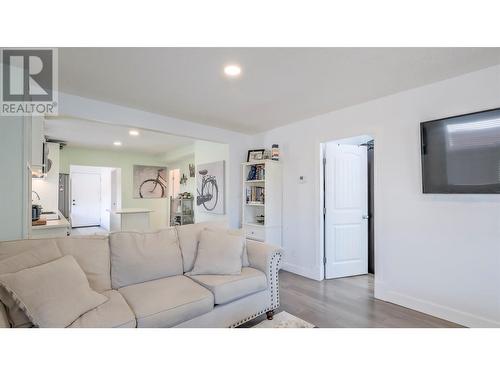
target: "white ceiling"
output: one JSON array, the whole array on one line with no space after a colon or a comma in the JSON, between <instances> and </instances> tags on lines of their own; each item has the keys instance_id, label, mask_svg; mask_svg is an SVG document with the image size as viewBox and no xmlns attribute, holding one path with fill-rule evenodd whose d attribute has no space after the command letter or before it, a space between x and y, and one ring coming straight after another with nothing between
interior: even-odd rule
<instances>
[{"instance_id":1,"label":"white ceiling","mask_svg":"<svg viewBox=\"0 0 500 375\"><path fill-rule=\"evenodd\" d=\"M500 48L60 48L59 53L60 89L65 92L246 133L256 133L320 114L494 65L500 64ZM226 63L239 63L244 72L239 79L227 79L221 71Z\"/></svg>"},{"instance_id":2,"label":"white ceiling","mask_svg":"<svg viewBox=\"0 0 500 375\"><path fill-rule=\"evenodd\" d=\"M130 136L128 132L131 128L102 123L70 118L61 117L46 119L44 132L45 136L51 139L63 141L68 145L72 146L99 149L106 149L116 151L132 151L153 154L159 154L167 152L177 148L193 144L194 140L188 138L169 135L164 133L141 130L139 128L139 136ZM123 146L113 146L114 141L121 141Z\"/></svg>"}]
</instances>

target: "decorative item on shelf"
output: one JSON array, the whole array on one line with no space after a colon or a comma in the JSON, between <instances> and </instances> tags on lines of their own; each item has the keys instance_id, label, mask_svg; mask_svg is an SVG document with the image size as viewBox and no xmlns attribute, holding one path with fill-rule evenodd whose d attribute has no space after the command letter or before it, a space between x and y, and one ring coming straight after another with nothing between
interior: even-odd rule
<instances>
[{"instance_id":1,"label":"decorative item on shelf","mask_svg":"<svg viewBox=\"0 0 500 375\"><path fill-rule=\"evenodd\" d=\"M189 173L191 178L195 177L195 165L193 164L189 164Z\"/></svg>"},{"instance_id":2,"label":"decorative item on shelf","mask_svg":"<svg viewBox=\"0 0 500 375\"><path fill-rule=\"evenodd\" d=\"M255 150L248 150L247 158L247 162L252 162L259 161L264 159L264 155L265 149L257 149Z\"/></svg>"},{"instance_id":3,"label":"decorative item on shelf","mask_svg":"<svg viewBox=\"0 0 500 375\"><path fill-rule=\"evenodd\" d=\"M183 225L190 224L194 223L194 219L193 198L192 194L188 192L178 194L178 198L171 197L170 206L170 225Z\"/></svg>"},{"instance_id":4,"label":"decorative item on shelf","mask_svg":"<svg viewBox=\"0 0 500 375\"><path fill-rule=\"evenodd\" d=\"M260 186L248 186L246 190L246 202L250 204L264 204L265 202L265 188Z\"/></svg>"},{"instance_id":5,"label":"decorative item on shelf","mask_svg":"<svg viewBox=\"0 0 500 375\"><path fill-rule=\"evenodd\" d=\"M182 192L184 193L179 193L178 197L182 199L188 199L192 198L192 194L189 192Z\"/></svg>"},{"instance_id":6,"label":"decorative item on shelf","mask_svg":"<svg viewBox=\"0 0 500 375\"><path fill-rule=\"evenodd\" d=\"M280 152L279 151L279 145L277 144L273 144L272 147L272 160L277 161L279 161Z\"/></svg>"},{"instance_id":7,"label":"decorative item on shelf","mask_svg":"<svg viewBox=\"0 0 500 375\"><path fill-rule=\"evenodd\" d=\"M256 218L256 222L259 224L264 224L265 222L265 216L263 215L257 215Z\"/></svg>"},{"instance_id":8,"label":"decorative item on shelf","mask_svg":"<svg viewBox=\"0 0 500 375\"><path fill-rule=\"evenodd\" d=\"M258 165L252 165L247 176L247 181L260 180L264 180L265 178L265 166L260 164Z\"/></svg>"},{"instance_id":9,"label":"decorative item on shelf","mask_svg":"<svg viewBox=\"0 0 500 375\"><path fill-rule=\"evenodd\" d=\"M187 178L185 174L183 173L181 178L180 179L180 184L185 185L187 182Z\"/></svg>"},{"instance_id":10,"label":"decorative item on shelf","mask_svg":"<svg viewBox=\"0 0 500 375\"><path fill-rule=\"evenodd\" d=\"M266 160L270 160L272 157L272 150L266 149L265 149L263 157Z\"/></svg>"}]
</instances>

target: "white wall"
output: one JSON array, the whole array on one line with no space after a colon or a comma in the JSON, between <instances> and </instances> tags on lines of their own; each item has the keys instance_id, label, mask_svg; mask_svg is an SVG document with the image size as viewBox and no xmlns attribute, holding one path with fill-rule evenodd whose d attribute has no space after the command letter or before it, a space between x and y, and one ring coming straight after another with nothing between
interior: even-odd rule
<instances>
[{"instance_id":1,"label":"white wall","mask_svg":"<svg viewBox=\"0 0 500 375\"><path fill-rule=\"evenodd\" d=\"M121 188L121 194L119 195L121 202L121 208L144 208L151 209L151 229L158 229L166 227L168 215L166 198L158 199L142 199L134 198L133 181L133 165L148 165L165 166L164 160L159 156L144 153L112 150L96 149L91 149L67 146L61 152L60 167L61 173L69 173L71 165L75 165L116 168L120 170L120 177L119 181Z\"/></svg>"},{"instance_id":2,"label":"white wall","mask_svg":"<svg viewBox=\"0 0 500 375\"><path fill-rule=\"evenodd\" d=\"M37 192L40 197L40 203L42 206L44 212L58 212L59 186L60 155L59 143L47 143L46 145L49 149L49 158L52 162L52 166L51 168L44 178L32 178L32 190ZM33 195L33 199L37 196Z\"/></svg>"},{"instance_id":3,"label":"white wall","mask_svg":"<svg viewBox=\"0 0 500 375\"><path fill-rule=\"evenodd\" d=\"M377 297L472 326L500 325L500 196L422 195L421 190L419 123L422 121L491 108L500 107L500 66L491 68L383 98L292 124L255 137L120 106L60 93L60 114L146 129L165 131L172 134L228 144L229 151L227 210L231 226L238 226L240 221L240 162L245 160L247 149L252 146L270 146L273 142L280 145L284 171L284 238L285 266L292 271L318 279L322 277L320 236L320 195L319 172L320 143L336 139L368 134L375 137L376 270L376 293ZM299 175L306 175L306 183L298 184Z\"/></svg>"},{"instance_id":4,"label":"white wall","mask_svg":"<svg viewBox=\"0 0 500 375\"><path fill-rule=\"evenodd\" d=\"M195 177L190 177L189 170L189 164L195 164L195 158L194 143L190 148L190 153L178 152L177 149L172 151L165 154L165 160L168 170L180 169L180 178L184 174L187 178L186 184L180 184L180 192L189 192L194 196L196 192L196 182ZM182 149L185 150L184 146Z\"/></svg>"},{"instance_id":5,"label":"white wall","mask_svg":"<svg viewBox=\"0 0 500 375\"><path fill-rule=\"evenodd\" d=\"M226 208L229 224L233 227L239 227L241 219L241 191L240 187L241 169L241 162L246 161L246 154L251 140L250 136L240 133L161 115L85 98L59 92L59 115L71 116L142 129L148 129L160 131L175 135L202 140L227 144L228 150L228 165L226 165L226 186L230 188L226 189Z\"/></svg>"},{"instance_id":6,"label":"white wall","mask_svg":"<svg viewBox=\"0 0 500 375\"><path fill-rule=\"evenodd\" d=\"M221 221L229 219L228 210L231 206L228 199L229 195L228 192L230 188L234 187L230 185L232 169L228 168L231 162L240 165L241 160L237 160L231 161L229 158L229 147L225 144L203 141L196 141L194 146L195 152L195 165L196 171L195 176L198 172L198 165L208 163L219 161L225 161L225 206L226 214L224 215L208 213L195 204L195 222L214 221L214 220ZM238 202L241 202L241 194L238 198ZM242 173L238 173L239 176Z\"/></svg>"},{"instance_id":7,"label":"white wall","mask_svg":"<svg viewBox=\"0 0 500 375\"><path fill-rule=\"evenodd\" d=\"M28 138L29 142L26 143L27 149L31 150L31 134L26 134L27 130L22 117L0 116L0 169L1 173L0 184L0 209L2 213L0 216L0 240L11 240L23 238L27 235L26 217L29 210L31 216L31 210L27 205L27 196L28 176L27 163L29 159L23 150L25 140Z\"/></svg>"},{"instance_id":8,"label":"white wall","mask_svg":"<svg viewBox=\"0 0 500 375\"><path fill-rule=\"evenodd\" d=\"M320 142L366 134L373 135L375 139L375 279L376 297L470 326L500 326L500 195L423 195L421 185L419 122L428 120L493 108L500 107L500 65L488 69L390 96L278 128L255 138L254 144L279 143L281 150L284 173L284 236L285 268L319 280L322 276L320 236ZM308 183L298 184L298 175L305 175Z\"/></svg>"}]
</instances>

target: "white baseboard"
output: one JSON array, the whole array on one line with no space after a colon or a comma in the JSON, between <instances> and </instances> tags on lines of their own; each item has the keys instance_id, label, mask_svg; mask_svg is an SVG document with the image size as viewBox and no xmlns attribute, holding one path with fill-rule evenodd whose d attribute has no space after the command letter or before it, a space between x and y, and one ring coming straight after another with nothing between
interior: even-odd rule
<instances>
[{"instance_id":1,"label":"white baseboard","mask_svg":"<svg viewBox=\"0 0 500 375\"><path fill-rule=\"evenodd\" d=\"M282 269L286 271L294 273L304 277L319 281L322 280L320 271L318 270L311 269L289 263L284 262L282 265Z\"/></svg>"},{"instance_id":2,"label":"white baseboard","mask_svg":"<svg viewBox=\"0 0 500 375\"><path fill-rule=\"evenodd\" d=\"M375 284L375 298L402 306L430 315L459 324L467 327L478 328L496 328L500 327L500 322L475 315L446 306L420 299L394 291L388 290L385 287L383 283L377 282Z\"/></svg>"}]
</instances>

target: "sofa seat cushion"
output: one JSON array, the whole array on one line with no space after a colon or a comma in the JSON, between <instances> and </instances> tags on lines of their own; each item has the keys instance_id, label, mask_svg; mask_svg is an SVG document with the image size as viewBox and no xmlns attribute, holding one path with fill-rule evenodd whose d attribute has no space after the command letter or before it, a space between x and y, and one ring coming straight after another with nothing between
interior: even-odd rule
<instances>
[{"instance_id":1,"label":"sofa seat cushion","mask_svg":"<svg viewBox=\"0 0 500 375\"><path fill-rule=\"evenodd\" d=\"M146 282L128 286L118 289L134 312L136 317L138 327L171 327L188 320L211 311L214 307L214 298L211 292L187 277L180 275Z\"/></svg>"},{"instance_id":2,"label":"sofa seat cushion","mask_svg":"<svg viewBox=\"0 0 500 375\"><path fill-rule=\"evenodd\" d=\"M135 316L129 305L118 291L114 290L100 292L109 299L108 301L92 310L89 311L81 316L71 324L68 328L136 328L136 321Z\"/></svg>"},{"instance_id":3,"label":"sofa seat cushion","mask_svg":"<svg viewBox=\"0 0 500 375\"><path fill-rule=\"evenodd\" d=\"M195 281L212 292L215 298L215 304L224 304L246 296L267 289L267 280L264 273L256 269L248 267L243 267L240 275L203 275L189 276Z\"/></svg>"}]
</instances>

